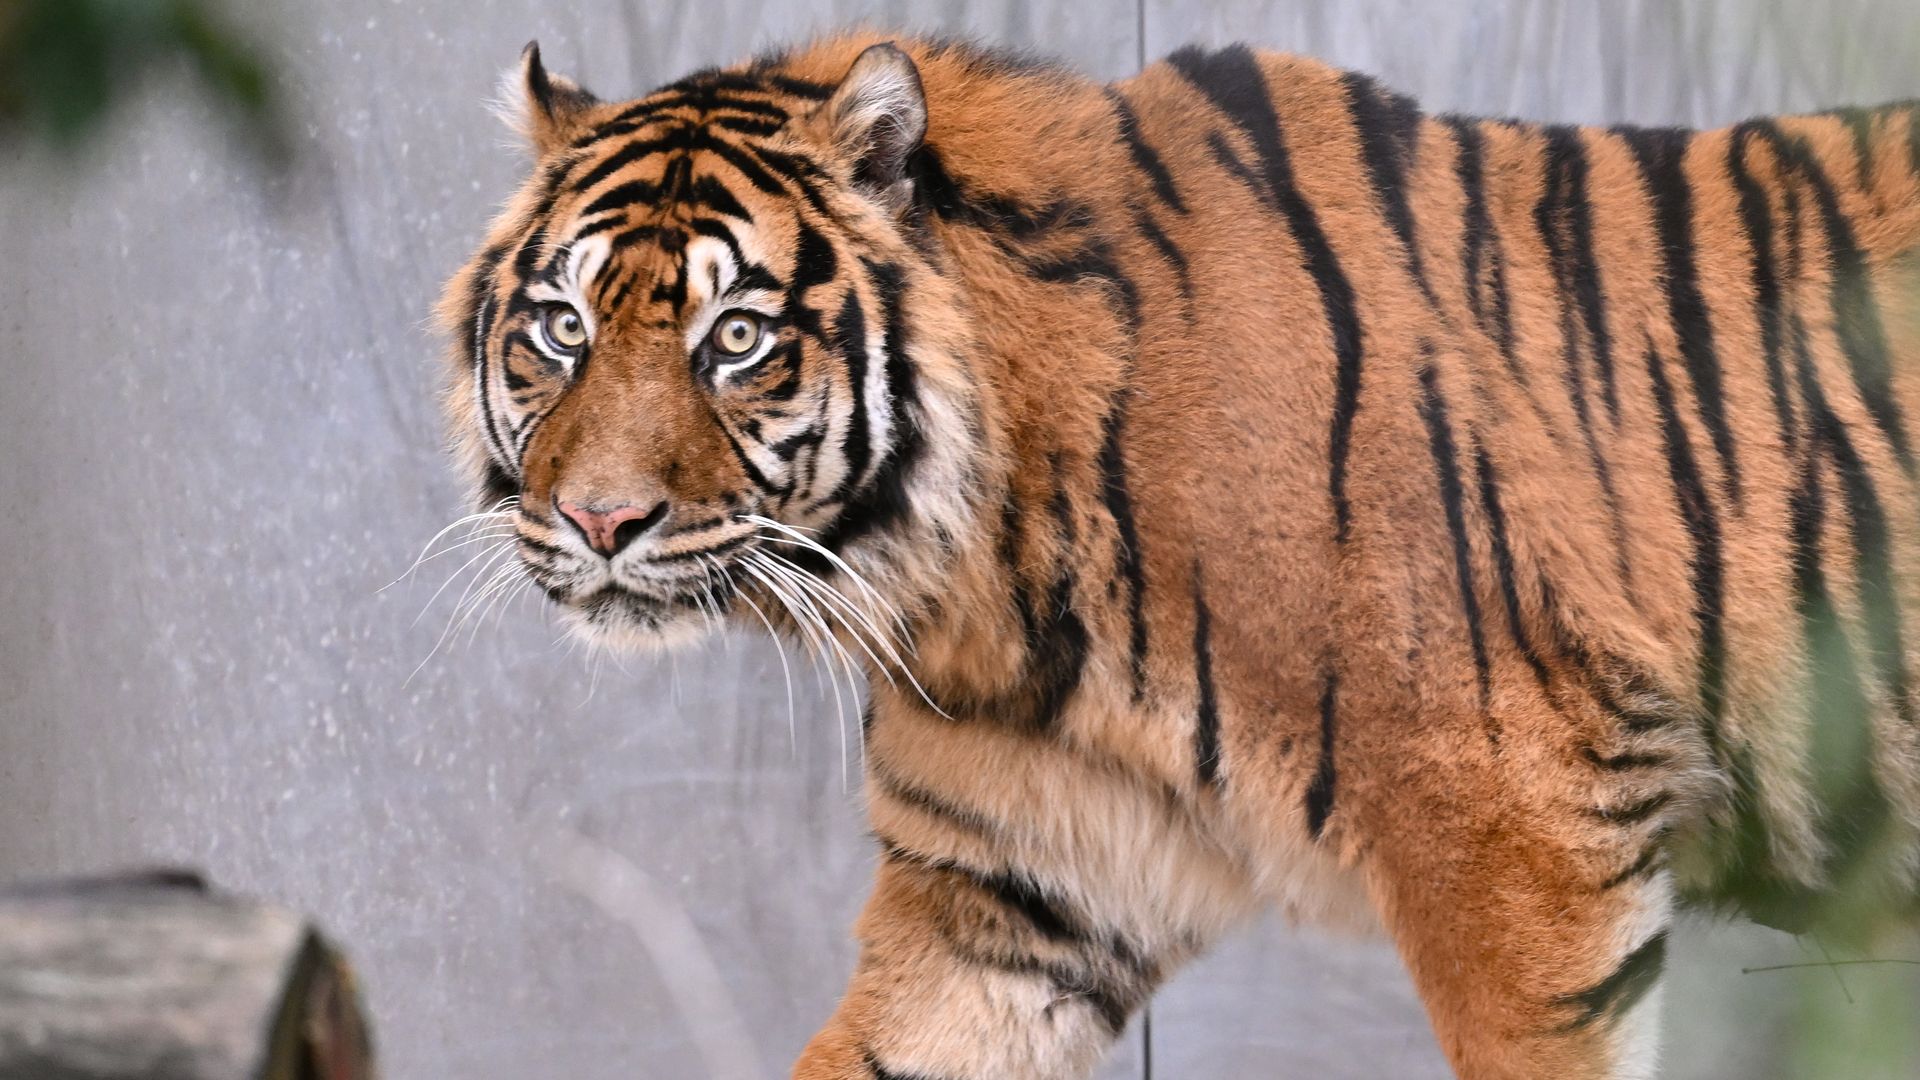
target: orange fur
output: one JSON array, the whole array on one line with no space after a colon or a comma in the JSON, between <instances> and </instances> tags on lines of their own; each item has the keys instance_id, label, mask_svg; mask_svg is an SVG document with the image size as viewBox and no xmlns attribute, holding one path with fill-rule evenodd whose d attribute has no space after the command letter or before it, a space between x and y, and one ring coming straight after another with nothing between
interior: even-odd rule
<instances>
[{"instance_id":1,"label":"orange fur","mask_svg":"<svg viewBox=\"0 0 1920 1080\"><path fill-rule=\"evenodd\" d=\"M638 102L607 104L524 66L535 174L446 293L453 428L484 492L512 497L529 572L592 633L653 643L718 610L862 659L872 679L867 788L883 858L850 991L796 1068L796 1077L1079 1077L1165 974L1262 903L1333 921L1371 910L1397 940L1455 1068L1470 1078L1650 1076L1649 1012L1674 903L1728 901L1775 922L1813 913L1835 892L1912 907L1920 855L1920 747L1909 680L1920 502L1911 451L1920 349L1920 110L1896 107L1688 134L1430 118L1371 82L1295 56L1185 51L1115 86L965 46L853 36L683 81ZM585 550L559 512L560 503L663 507L664 523L607 561ZM765 328L766 353L735 363L708 342L718 311L745 309ZM593 342L571 358L539 343L540 320L562 303L591 318Z\"/></svg>"}]
</instances>

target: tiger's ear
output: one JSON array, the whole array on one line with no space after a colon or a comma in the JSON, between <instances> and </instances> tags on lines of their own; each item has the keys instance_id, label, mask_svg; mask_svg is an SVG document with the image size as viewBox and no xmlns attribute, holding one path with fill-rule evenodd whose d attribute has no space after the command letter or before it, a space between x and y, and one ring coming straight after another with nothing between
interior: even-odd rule
<instances>
[{"instance_id":1,"label":"tiger's ear","mask_svg":"<svg viewBox=\"0 0 1920 1080\"><path fill-rule=\"evenodd\" d=\"M920 146L927 130L927 108L921 78L911 57L891 43L872 45L859 55L834 93L811 117L819 137L851 163L855 185L860 191L897 215L905 211L913 194L907 168L912 155Z\"/></svg>"},{"instance_id":2,"label":"tiger's ear","mask_svg":"<svg viewBox=\"0 0 1920 1080\"><path fill-rule=\"evenodd\" d=\"M538 155L544 155L566 144L579 133L581 113L600 102L595 96L567 78L549 74L543 65L537 41L524 47L518 67L508 73L502 96L507 122L526 139Z\"/></svg>"}]
</instances>

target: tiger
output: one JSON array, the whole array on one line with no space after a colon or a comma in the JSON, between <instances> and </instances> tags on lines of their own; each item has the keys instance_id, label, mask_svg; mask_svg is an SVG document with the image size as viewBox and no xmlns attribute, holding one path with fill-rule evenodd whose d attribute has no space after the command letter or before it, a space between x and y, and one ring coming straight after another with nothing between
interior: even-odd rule
<instances>
[{"instance_id":1,"label":"tiger","mask_svg":"<svg viewBox=\"0 0 1920 1080\"><path fill-rule=\"evenodd\" d=\"M878 854L851 983L792 1071L798 1080L1015 1080L1084 1077L1170 974L1256 913L1385 933L1404 962L1451 1068L1463 1078L1640 1078L1657 1074L1661 975L1677 914L1729 910L1796 931L1845 933L1873 909L1905 921L1920 904L1920 731L1908 623L1920 609L1915 418L1920 404L1920 103L1752 120L1719 130L1571 126L1431 113L1370 77L1250 46L1185 49L1109 85L1057 62L961 41L858 31L690 75L636 100L604 101L525 51L507 92L533 168L440 304L454 449L491 519L511 524L519 567L588 640L616 648L665 649L731 625L802 643L864 679L862 791Z\"/></svg>"}]
</instances>

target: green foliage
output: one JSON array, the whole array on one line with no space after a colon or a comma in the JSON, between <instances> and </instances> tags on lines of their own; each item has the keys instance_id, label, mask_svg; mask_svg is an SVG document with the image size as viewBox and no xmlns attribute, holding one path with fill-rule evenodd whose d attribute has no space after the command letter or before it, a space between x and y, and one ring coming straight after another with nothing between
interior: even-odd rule
<instances>
[{"instance_id":1,"label":"green foliage","mask_svg":"<svg viewBox=\"0 0 1920 1080\"><path fill-rule=\"evenodd\" d=\"M194 73L210 95L223 104L252 148L271 159L283 153L275 94L263 60L202 0L0 0L0 139L31 138L72 149L103 123L115 105L132 96L155 71L183 65Z\"/></svg>"}]
</instances>

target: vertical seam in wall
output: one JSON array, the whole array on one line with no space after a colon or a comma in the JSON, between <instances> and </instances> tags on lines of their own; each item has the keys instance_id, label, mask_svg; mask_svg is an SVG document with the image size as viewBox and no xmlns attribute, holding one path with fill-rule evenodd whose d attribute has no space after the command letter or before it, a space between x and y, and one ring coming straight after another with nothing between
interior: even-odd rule
<instances>
[{"instance_id":1,"label":"vertical seam in wall","mask_svg":"<svg viewBox=\"0 0 1920 1080\"><path fill-rule=\"evenodd\" d=\"M1146 0L1136 0L1136 72L1143 69L1146 64Z\"/></svg>"},{"instance_id":2,"label":"vertical seam in wall","mask_svg":"<svg viewBox=\"0 0 1920 1080\"><path fill-rule=\"evenodd\" d=\"M1152 1080L1153 1068L1152 1043L1151 1002L1150 1000L1143 1013L1141 1032L1142 1049L1141 1062L1143 1080Z\"/></svg>"}]
</instances>

